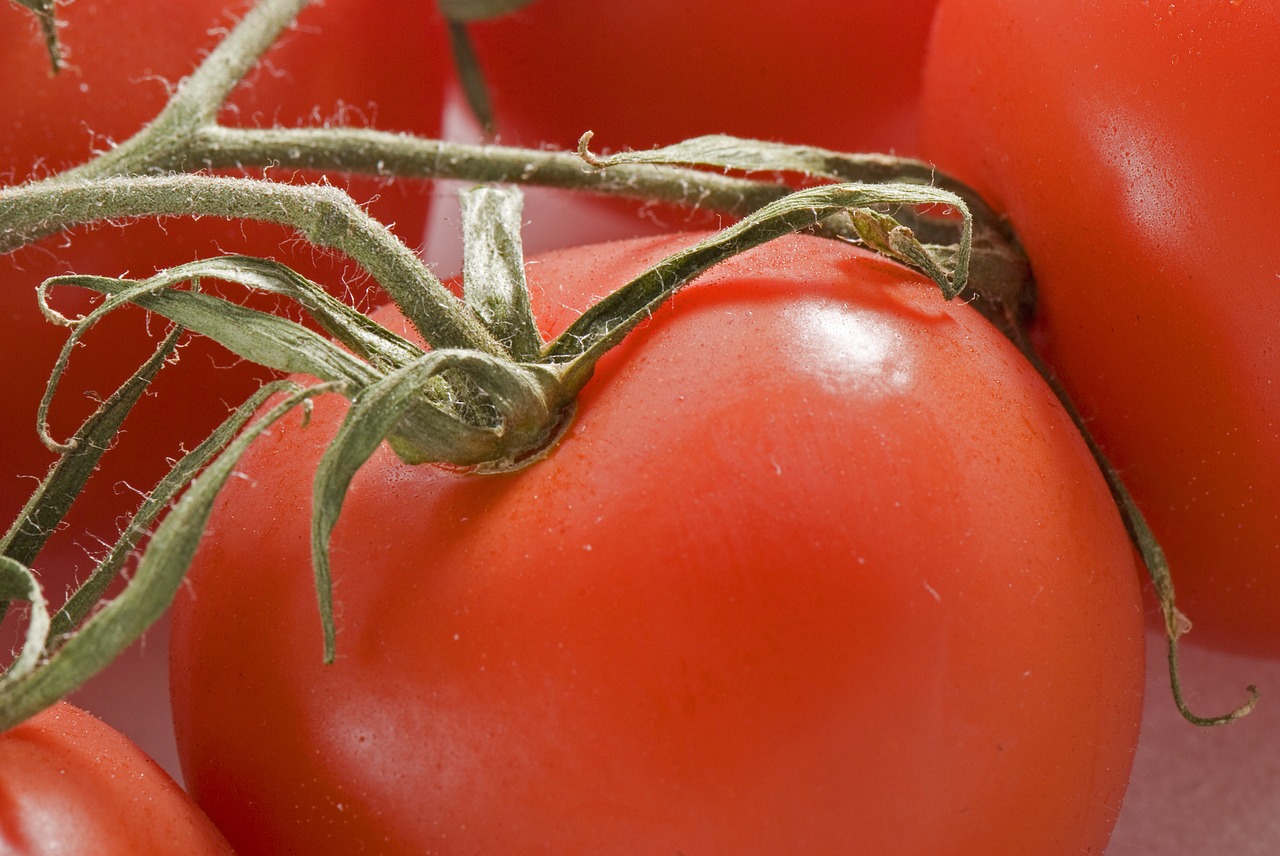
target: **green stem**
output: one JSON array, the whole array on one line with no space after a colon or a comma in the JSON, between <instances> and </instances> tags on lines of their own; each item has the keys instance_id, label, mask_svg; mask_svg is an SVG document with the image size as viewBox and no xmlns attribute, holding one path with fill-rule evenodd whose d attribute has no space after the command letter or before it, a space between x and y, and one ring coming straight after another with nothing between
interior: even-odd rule
<instances>
[{"instance_id":1,"label":"green stem","mask_svg":"<svg viewBox=\"0 0 1280 856\"><path fill-rule=\"evenodd\" d=\"M472 114L479 124L485 137L490 138L496 133L496 126L490 98L482 69L466 26L462 21L451 19L446 21L458 81Z\"/></svg>"},{"instance_id":2,"label":"green stem","mask_svg":"<svg viewBox=\"0 0 1280 856\"><path fill-rule=\"evenodd\" d=\"M466 23L497 18L518 10L530 4L534 0L436 0L436 4L443 16L450 21Z\"/></svg>"},{"instance_id":3,"label":"green stem","mask_svg":"<svg viewBox=\"0 0 1280 856\"><path fill-rule=\"evenodd\" d=\"M289 168L325 170L420 179L453 179L485 183L515 183L576 190L705 208L739 217L785 195L791 189L775 182L757 181L699 170L639 165L600 170L591 167L573 152L447 142L364 128L288 129L240 129L209 125L191 140L186 162L205 168L240 168L273 164Z\"/></svg>"},{"instance_id":4,"label":"green stem","mask_svg":"<svg viewBox=\"0 0 1280 856\"><path fill-rule=\"evenodd\" d=\"M242 168L273 165L413 177L538 184L707 208L739 218L782 197L791 189L779 183L755 181L706 170L643 163L646 153L624 155L634 161L603 168L582 149L579 154L447 143L364 129L243 130L217 126L216 116L225 99L306 4L308 0L261 0L181 86L159 117L131 139L82 166L28 188L55 185L65 187L89 179L203 168ZM879 181L892 175L925 184L940 180L927 164L873 156L851 156L819 150L774 146L786 158L805 158L803 170L847 181ZM450 331L428 333L434 325L412 288L397 294L395 285L367 266L429 341L441 347L476 345L493 354L492 342L477 336L478 326L446 307L445 325L468 332L459 339ZM0 240L1 253L87 220L82 213L78 219L50 217L38 228L10 227ZM306 235L314 234L304 220L266 216L255 209L235 210L225 205L218 216L266 219L297 225ZM866 237L844 217L816 225L814 230L841 237ZM1006 258L1019 253L988 252L981 234L975 245L979 271L988 254L1007 269ZM772 158L768 144L717 138L740 153L744 144ZM363 256L373 256L375 248L397 256L389 241L363 248ZM427 303L446 306L438 287L427 287ZM173 206L134 210L135 215L170 213ZM985 216L985 203L968 193L971 206ZM474 4L481 17L494 13L490 3ZM408 281L420 282L428 278L417 272ZM510 9L509 0L498 5Z\"/></svg>"},{"instance_id":5,"label":"green stem","mask_svg":"<svg viewBox=\"0 0 1280 856\"><path fill-rule=\"evenodd\" d=\"M525 274L525 265L520 235L523 195L515 189L482 185L461 193L464 235L463 298L517 362L532 362L538 359L544 344L531 305Z\"/></svg>"},{"instance_id":6,"label":"green stem","mask_svg":"<svg viewBox=\"0 0 1280 856\"><path fill-rule=\"evenodd\" d=\"M336 249L348 255L381 284L430 345L443 348L469 348L496 355L503 353L502 345L491 336L477 317L432 274L414 252L337 188L320 185L299 186L243 179L181 175L161 177L106 178L93 181L42 183L0 190L0 252L7 251L71 225L142 216L188 215L251 219L294 226L313 245Z\"/></svg>"},{"instance_id":7,"label":"green stem","mask_svg":"<svg viewBox=\"0 0 1280 856\"><path fill-rule=\"evenodd\" d=\"M154 120L128 140L85 164L57 176L54 180L70 182L85 179L171 170L189 158L190 142L202 128L213 125L224 101L311 0L260 0L216 47L192 74L183 80L166 106Z\"/></svg>"}]
</instances>

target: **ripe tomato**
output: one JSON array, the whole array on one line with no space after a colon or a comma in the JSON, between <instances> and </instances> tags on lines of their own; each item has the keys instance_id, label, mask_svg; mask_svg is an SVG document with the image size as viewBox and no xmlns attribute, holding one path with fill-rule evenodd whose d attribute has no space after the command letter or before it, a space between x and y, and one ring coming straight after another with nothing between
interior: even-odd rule
<instances>
[{"instance_id":1,"label":"ripe tomato","mask_svg":"<svg viewBox=\"0 0 1280 856\"><path fill-rule=\"evenodd\" d=\"M75 707L62 702L0 736L0 817L0 850L13 856L77 853L99 856L139 856L180 853L192 856L230 856L232 850L210 821L195 807L174 781L122 735Z\"/></svg>"},{"instance_id":2,"label":"ripe tomato","mask_svg":"<svg viewBox=\"0 0 1280 856\"><path fill-rule=\"evenodd\" d=\"M512 14L471 25L470 32L486 76L501 137L507 142L529 145L548 143L573 149L584 130L595 130L599 145L616 148L646 148L704 134L726 134L829 147L844 151L914 151L920 76L927 34L936 0L909 0L892 4L872 2L820 2L799 9L771 2L700 2L597 3L592 0L537 0Z\"/></svg>"},{"instance_id":3,"label":"ripe tomato","mask_svg":"<svg viewBox=\"0 0 1280 856\"><path fill-rule=\"evenodd\" d=\"M685 290L600 363L565 437L545 458L520 471L492 476L401 463L383 449L355 479L334 538L339 657L324 666L308 548L311 473L345 409L340 400L320 399L306 429L291 419L255 445L215 510L210 532L174 611L171 654L175 723L187 785L241 853L619 853L830 854L953 854L1102 853L1125 787L1141 706L1143 640L1139 588L1126 536L1093 461L1055 399L1015 350L968 306L948 304L921 278L855 248L794 236L733 259ZM549 331L559 331L594 297L694 239L679 235L579 248L529 262L537 309Z\"/></svg>"},{"instance_id":4,"label":"ripe tomato","mask_svg":"<svg viewBox=\"0 0 1280 856\"><path fill-rule=\"evenodd\" d=\"M515 12L468 26L489 87L499 140L508 145L575 147L584 131L594 130L596 150L644 149L704 134L728 134L853 151L915 153L920 76L928 30L936 0L899 0L893 3L825 0L796 6L760 0L732 2L596 2L592 0L536 0ZM648 203L639 211L631 201L593 199L552 190L530 193L526 207L532 227L525 245L537 251L565 247L567 234L578 244L681 229L719 227L718 215ZM432 261L458 260L451 198L441 199L435 215L446 220L429 246ZM459 138L471 140L478 131L459 121Z\"/></svg>"},{"instance_id":5,"label":"ripe tomato","mask_svg":"<svg viewBox=\"0 0 1280 856\"><path fill-rule=\"evenodd\" d=\"M15 183L83 162L95 150L129 137L164 106L169 86L191 71L218 38L211 28L227 28L234 20L222 0L192 0L176 5L144 0L118 0L112 3L79 2L58 7L66 25L61 34L69 49L69 68L52 78L42 42L32 35L28 13L12 3L0 3L0 182ZM0 518L7 526L53 459L35 436L35 408L66 330L47 323L38 311L34 289L46 277L69 272L146 276L157 269L226 251L277 257L338 291L355 287L341 260L317 256L282 228L201 221L174 220L86 231L49 240L0 260L0 362L11 367L0 382L0 435L5 438L4 468L0 476ZM247 126L291 125L345 117L350 123L437 134L445 66L442 25L419 0L389 0L379 3L331 0L305 9L296 30L286 34L224 112L223 122ZM75 530L104 538L114 534L115 517L135 507L139 497L120 482L147 489L165 470L165 457L199 440L256 385L259 374L247 365L236 365L209 346L195 342L182 350L182 368L163 371L157 387L163 397L144 401L124 427L138 442L124 438L80 503L85 515ZM65 438L93 406L70 389L108 395L149 352L155 340L139 314L112 320L89 337L91 356L73 360L65 394L54 406L54 433ZM375 216L397 224L400 234L413 245L421 241L429 199L425 186L393 186L365 178L351 183L351 192L361 201L379 197L370 207ZM91 537L80 547L67 547L56 564L82 562L81 550L95 547ZM74 298L62 297L58 308L74 311ZM267 174L285 181L292 176L278 169ZM241 14L249 4L240 1L230 9Z\"/></svg>"},{"instance_id":6,"label":"ripe tomato","mask_svg":"<svg viewBox=\"0 0 1280 856\"><path fill-rule=\"evenodd\" d=\"M1189 637L1246 652L1280 655L1280 394L1275 378L1280 295L1271 202L1280 190L1280 114L1274 69L1280 61L1280 12L1270 3L1118 3L1094 0L1049 3L1020 0L945 0L940 7L926 73L922 135L925 152L942 168L973 184L1010 217L1032 261L1040 291L1045 352L1138 500L1170 558L1180 603L1196 627Z\"/></svg>"}]
</instances>

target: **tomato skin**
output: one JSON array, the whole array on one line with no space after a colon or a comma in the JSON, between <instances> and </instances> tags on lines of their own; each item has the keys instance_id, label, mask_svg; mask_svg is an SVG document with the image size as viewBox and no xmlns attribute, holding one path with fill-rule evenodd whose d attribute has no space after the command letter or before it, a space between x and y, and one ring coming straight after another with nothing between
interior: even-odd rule
<instances>
[{"instance_id":1,"label":"tomato skin","mask_svg":"<svg viewBox=\"0 0 1280 856\"><path fill-rule=\"evenodd\" d=\"M53 78L41 42L31 34L30 13L11 3L0 5L0 180L11 185L86 161L93 151L130 137L163 108L170 86L194 69L197 63L248 4L193 0L176 5L137 0L60 5L70 65ZM0 433L6 444L0 491L0 521L11 522L54 459L35 436L35 413L44 383L68 331L44 320L37 307L34 288L46 278L69 272L140 277L193 259L231 252L276 257L339 293L368 291L343 260L313 252L288 229L265 225L174 219L76 231L0 259L0 363L22 367L0 379ZM345 114L351 124L438 134L446 62L442 24L419 0L387 0L377 3L332 0L305 9L295 31L287 32L222 113L223 123L249 127L326 122ZM166 457L194 445L256 387L263 373L208 344L195 341L182 349L181 368L165 369L155 388L160 396L143 401L125 425L126 433L82 499L75 529L87 550L115 534L118 515L134 510L140 497L121 483L145 490L167 471ZM94 405L81 391L107 396L151 351L157 336L138 313L124 313L87 337L89 349L78 352L53 412L54 434L63 440ZM425 185L394 186L369 178L350 181L350 191L376 216L397 224L398 233L414 246L422 240L430 195ZM69 315L85 309L85 298L61 292L54 304ZM67 546L55 564L86 564L80 547ZM279 168L265 171L272 179L290 180L293 175Z\"/></svg>"},{"instance_id":2,"label":"tomato skin","mask_svg":"<svg viewBox=\"0 0 1280 856\"><path fill-rule=\"evenodd\" d=\"M794 236L734 259L687 289L601 362L566 436L546 458L517 473L481 476L400 463L382 450L355 479L334 538L339 659L323 666L308 550L309 477L345 406L323 398L304 431L294 419L255 445L215 512L211 530L174 610L170 660L176 729L187 786L242 853L624 853L845 854L854 840L865 853L938 854L1101 853L1123 795L1141 707L1143 644L1139 589L1126 536L1091 459L1055 400L1010 346L970 308L947 304L920 278L847 246ZM686 235L586 247L542 257L528 266L542 323L558 331L595 295L694 239Z\"/></svg>"},{"instance_id":3,"label":"tomato skin","mask_svg":"<svg viewBox=\"0 0 1280 856\"><path fill-rule=\"evenodd\" d=\"M597 145L618 149L667 145L692 136L721 133L829 147L844 151L914 151L916 110L926 38L936 0L909 0L892 4L869 2L824 2L807 4L802 10L771 2L700 2L597 3L592 0L537 0L517 12L469 28L490 88L494 111L503 140L528 145L547 143L574 149L584 130L595 130Z\"/></svg>"},{"instance_id":4,"label":"tomato skin","mask_svg":"<svg viewBox=\"0 0 1280 856\"><path fill-rule=\"evenodd\" d=\"M60 703L0 736L0 851L9 856L37 856L41 854L92 853L96 856L141 856L179 853L194 856L230 856L232 850L221 835L167 774L118 732L70 704Z\"/></svg>"},{"instance_id":5,"label":"tomato skin","mask_svg":"<svg viewBox=\"0 0 1280 856\"><path fill-rule=\"evenodd\" d=\"M1280 125L1274 69L1280 61L1280 12L1268 3L1111 3L1104 0L1040 3L1007 0L943 0L933 34L922 106L922 147L937 166L973 184L1009 217L1028 251L1039 285L1043 350L1134 494L1169 556L1180 603L1195 625L1189 638L1242 652L1280 656L1280 390L1276 382L1276 321L1280 308L1271 199L1280 191Z\"/></svg>"}]
</instances>

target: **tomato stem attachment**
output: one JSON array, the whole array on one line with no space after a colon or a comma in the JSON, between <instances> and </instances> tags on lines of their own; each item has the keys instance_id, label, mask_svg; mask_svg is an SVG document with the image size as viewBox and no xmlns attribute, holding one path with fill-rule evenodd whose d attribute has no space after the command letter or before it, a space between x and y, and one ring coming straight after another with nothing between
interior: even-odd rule
<instances>
[{"instance_id":1,"label":"tomato stem attachment","mask_svg":"<svg viewBox=\"0 0 1280 856\"><path fill-rule=\"evenodd\" d=\"M407 462L437 461L486 470L506 470L535 460L564 428L575 396L591 375L596 361L674 292L719 261L785 234L806 229L840 212L880 204L933 204L954 206L964 214L963 241L971 235L966 205L951 193L920 185L824 185L791 194L652 268L589 311L561 337L544 347L534 325L522 267L518 190L493 189L469 195L466 301L470 315L496 353L475 348L422 350L327 296L319 286L269 260L230 257L183 265L142 281L75 275L51 279L40 292L49 315L48 292L54 287L81 286L106 294L109 300L84 319L61 319L76 326L51 381L47 402L76 339L100 317L122 303L133 302L265 366L319 377L322 383L297 390L230 441L264 396L252 400L151 495L91 585L54 619L58 627L76 631L44 640L47 658L0 693L0 728L18 722L65 694L106 664L164 611L195 551L215 498L246 446L288 410L321 393L339 392L351 401L348 413L316 472L312 538L317 595L327 660L337 655L328 542L353 475L384 440ZM206 278L229 281L293 298L345 347L334 344L298 324L177 285ZM204 469L157 529L125 591L87 619L87 610L165 504L198 469ZM107 209L128 212L146 204L144 190L156 182L188 181L186 199L203 200L206 187L241 191L239 180L186 177L167 179L107 179L84 186L121 182ZM904 232L893 239L900 252L919 260L947 294L960 293L967 279L965 246L960 246L950 267ZM315 238L343 245L354 229L321 226ZM56 200L75 199L81 184L67 184ZM41 205L51 201L42 189L26 190ZM357 230L365 220L351 214L343 222Z\"/></svg>"}]
</instances>

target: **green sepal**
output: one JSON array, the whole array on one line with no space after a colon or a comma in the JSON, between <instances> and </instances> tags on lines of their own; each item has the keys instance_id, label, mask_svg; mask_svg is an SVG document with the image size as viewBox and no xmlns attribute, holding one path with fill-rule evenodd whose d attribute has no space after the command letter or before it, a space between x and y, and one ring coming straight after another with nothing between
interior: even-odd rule
<instances>
[{"instance_id":1,"label":"green sepal","mask_svg":"<svg viewBox=\"0 0 1280 856\"><path fill-rule=\"evenodd\" d=\"M845 153L816 147L795 145L724 135L709 135L693 138L671 145L645 150L621 152L606 156L597 156L588 149L593 134L587 132L580 141L578 153L592 165L601 168L625 164L683 165L749 172L793 173L841 182L900 183L904 181L905 168L914 165L927 176L933 169L922 162L915 162L887 155Z\"/></svg>"},{"instance_id":2,"label":"green sepal","mask_svg":"<svg viewBox=\"0 0 1280 856\"><path fill-rule=\"evenodd\" d=\"M967 282L968 247L972 237L971 220L965 202L953 194L933 187L910 184L834 184L798 191L769 204L732 225L666 259L593 305L544 349L544 359L562 370L566 389L576 391L590 377L597 360L681 288L718 262L786 234L810 229L825 219L877 205L952 205L963 216L958 250L948 267L927 248L916 245L907 229L897 236L898 246L918 256L921 269L935 281L948 300L959 294Z\"/></svg>"},{"instance_id":3,"label":"green sepal","mask_svg":"<svg viewBox=\"0 0 1280 856\"><path fill-rule=\"evenodd\" d=\"M92 325L110 312L128 303L136 304L217 342L239 356L266 367L289 373L308 374L325 380L367 383L377 376L371 367L324 337L295 322L235 304L220 298L193 291L177 290L173 287L193 278L188 270L178 273L167 271L143 281L82 275L69 275L51 279L42 286L42 291L58 286L77 286L109 295L109 299L77 322L58 360L58 367L64 369L74 345ZM52 395L52 383L44 407Z\"/></svg>"},{"instance_id":4,"label":"green sepal","mask_svg":"<svg viewBox=\"0 0 1280 856\"><path fill-rule=\"evenodd\" d=\"M517 188L483 185L460 192L464 235L463 289L465 301L482 320L491 334L504 345L518 363L536 360L545 344L533 314L525 275L521 236L523 195Z\"/></svg>"},{"instance_id":5,"label":"green sepal","mask_svg":"<svg viewBox=\"0 0 1280 856\"><path fill-rule=\"evenodd\" d=\"M694 138L674 145L643 151L630 151L603 157L592 154L588 147L592 135L586 134L580 142L580 154L588 163L602 169L623 164L679 165L749 172L793 173L867 188L869 194L856 204L845 205L839 215L852 222L853 231L872 249L921 271L935 281L949 300L959 295L967 284L974 229L973 204L993 220L982 201L966 198L950 189L935 187L921 176L932 176L932 169L925 164L882 155L847 154L823 149L717 135ZM927 246L902 220L920 221L916 208L954 210L960 214L961 231L950 248ZM760 208L744 220L760 217L775 206L792 204L796 194ZM954 234L954 224L947 219L945 228ZM921 192L913 195L906 189L914 187ZM883 188L878 198L873 188Z\"/></svg>"},{"instance_id":6,"label":"green sepal","mask_svg":"<svg viewBox=\"0 0 1280 856\"><path fill-rule=\"evenodd\" d=\"M297 303L326 333L363 359L380 368L402 365L421 355L422 349L373 321L366 315L334 297L321 286L278 261L251 256L233 254L200 260L171 268L147 282L174 287L185 281L212 279L240 285L255 291L280 295Z\"/></svg>"},{"instance_id":7,"label":"green sepal","mask_svg":"<svg viewBox=\"0 0 1280 856\"><path fill-rule=\"evenodd\" d=\"M538 445L550 420L544 383L531 367L516 366L473 351L432 351L361 390L351 400L351 407L318 464L313 490L311 544L317 598L320 610L326 663L333 660L336 650L329 543L352 478L385 439L408 463L439 462L465 466L491 463ZM422 389L433 379L452 369L465 369L499 414L499 425L491 427L471 424L423 400Z\"/></svg>"},{"instance_id":8,"label":"green sepal","mask_svg":"<svg viewBox=\"0 0 1280 856\"><path fill-rule=\"evenodd\" d=\"M51 534L67 513L81 490L96 468L101 457L110 446L124 420L172 353L182 332L180 328L173 331L157 347L149 359L90 415L64 446L68 449L58 459L27 502L14 523L0 540L0 554L26 565L32 563Z\"/></svg>"},{"instance_id":9,"label":"green sepal","mask_svg":"<svg viewBox=\"0 0 1280 856\"><path fill-rule=\"evenodd\" d=\"M98 604L133 552L151 531L157 519L186 488L197 475L209 465L245 427L271 396L297 388L292 382L280 381L265 385L238 407L201 443L178 459L167 474L150 490L129 521L118 540L94 570L53 617L49 643L51 648L56 646L58 637L73 630Z\"/></svg>"},{"instance_id":10,"label":"green sepal","mask_svg":"<svg viewBox=\"0 0 1280 856\"><path fill-rule=\"evenodd\" d=\"M293 391L231 441L217 458L195 479L153 534L134 574L122 592L102 605L79 626L74 634L59 638L62 643L25 674L4 685L0 694L0 731L7 730L54 703L112 662L168 609L195 554L217 496L250 444L283 415L314 396L337 390L336 384L319 384L305 388L287 384ZM276 384L264 392L277 392L284 387Z\"/></svg>"}]
</instances>

